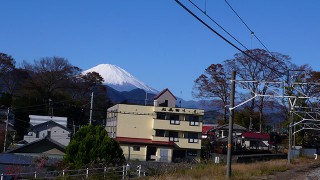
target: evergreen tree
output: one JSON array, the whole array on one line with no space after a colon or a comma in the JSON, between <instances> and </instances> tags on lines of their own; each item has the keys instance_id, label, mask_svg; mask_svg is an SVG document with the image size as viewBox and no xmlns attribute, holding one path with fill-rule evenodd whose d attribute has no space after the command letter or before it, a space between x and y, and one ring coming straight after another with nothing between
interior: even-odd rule
<instances>
[{"instance_id":1,"label":"evergreen tree","mask_svg":"<svg viewBox=\"0 0 320 180\"><path fill-rule=\"evenodd\" d=\"M114 165L123 163L125 160L122 149L118 143L114 140L108 137L106 130L100 126L95 126L89 125L83 127L78 130L72 139L66 150L66 154L64 158L64 161L77 168L81 168L85 165L91 164Z\"/></svg>"}]
</instances>

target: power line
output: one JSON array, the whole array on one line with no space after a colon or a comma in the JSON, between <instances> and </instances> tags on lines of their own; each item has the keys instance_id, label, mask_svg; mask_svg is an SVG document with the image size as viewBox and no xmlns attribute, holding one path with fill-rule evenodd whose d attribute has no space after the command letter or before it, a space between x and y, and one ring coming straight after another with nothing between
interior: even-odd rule
<instances>
[{"instance_id":1,"label":"power line","mask_svg":"<svg viewBox=\"0 0 320 180\"><path fill-rule=\"evenodd\" d=\"M40 107L49 105L47 103L43 103L43 104L28 106L16 108L13 108L13 110L28 109L29 108L37 107L41 106ZM56 104L66 102L70 102L75 100L65 100L63 101L59 101L57 102L53 101L52 104Z\"/></svg>"},{"instance_id":2,"label":"power line","mask_svg":"<svg viewBox=\"0 0 320 180\"><path fill-rule=\"evenodd\" d=\"M270 54L273 56L271 52L269 50L264 44L255 34L244 21L240 16L230 4L227 0L225 0L226 3L236 15L247 28L250 32L250 34L254 36L260 43L268 52Z\"/></svg>"},{"instance_id":3,"label":"power line","mask_svg":"<svg viewBox=\"0 0 320 180\"><path fill-rule=\"evenodd\" d=\"M232 35L224 28L216 21L207 14L206 11L204 11L198 6L190 0L187 0L200 11L213 22L219 27L232 38L237 42L244 48L247 50L249 49L245 46L238 40Z\"/></svg>"},{"instance_id":4,"label":"power line","mask_svg":"<svg viewBox=\"0 0 320 180\"><path fill-rule=\"evenodd\" d=\"M184 5L178 0L175 0L176 2L190 14L194 17L200 22L213 32L229 44L235 48L239 51L246 55L252 59L254 60L254 58L249 55L249 54L242 50L234 44L228 40L223 36L211 27L200 18Z\"/></svg>"},{"instance_id":5,"label":"power line","mask_svg":"<svg viewBox=\"0 0 320 180\"><path fill-rule=\"evenodd\" d=\"M206 23L200 18L184 5L178 0L175 0L175 2L176 2L184 9L195 18L209 29L214 33L217 35L225 41L236 49L241 52L248 57L253 60L268 68L274 72L282 75L286 75L286 74L277 70L272 67L271 67L267 64L260 61L254 58L246 52L242 50L237 46L228 40L223 36Z\"/></svg>"}]
</instances>

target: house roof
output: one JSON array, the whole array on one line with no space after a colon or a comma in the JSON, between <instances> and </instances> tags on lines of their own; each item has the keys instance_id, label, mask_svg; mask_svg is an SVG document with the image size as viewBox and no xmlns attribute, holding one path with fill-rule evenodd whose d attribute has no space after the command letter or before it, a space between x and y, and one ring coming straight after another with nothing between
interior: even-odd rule
<instances>
[{"instance_id":1,"label":"house roof","mask_svg":"<svg viewBox=\"0 0 320 180\"><path fill-rule=\"evenodd\" d=\"M243 132L242 135L244 138L259 139L263 139L267 140L271 138L270 137L268 133L264 133L248 132Z\"/></svg>"},{"instance_id":2,"label":"house roof","mask_svg":"<svg viewBox=\"0 0 320 180\"><path fill-rule=\"evenodd\" d=\"M158 99L160 97L166 92L169 92L177 101L177 99L171 92L168 88L167 88L163 90L158 94L154 97L154 100Z\"/></svg>"},{"instance_id":3,"label":"house roof","mask_svg":"<svg viewBox=\"0 0 320 180\"><path fill-rule=\"evenodd\" d=\"M217 126L211 125L203 125L202 128L202 134L207 134L209 130L210 130L216 127Z\"/></svg>"},{"instance_id":4,"label":"house roof","mask_svg":"<svg viewBox=\"0 0 320 180\"><path fill-rule=\"evenodd\" d=\"M48 127L52 128L50 127L54 126L57 126L69 132L70 132L70 130L64 126L54 121L51 120L40 124L39 124L32 126L29 128L30 131L36 129L43 127L45 128Z\"/></svg>"},{"instance_id":5,"label":"house roof","mask_svg":"<svg viewBox=\"0 0 320 180\"><path fill-rule=\"evenodd\" d=\"M59 150L62 152L65 152L66 148L67 147L54 140L48 137L44 137L44 138L37 140L27 144L21 146L15 149L6 152L9 153L33 153L29 150L37 149L38 146L42 144L43 144L47 147L45 148L50 148L50 146Z\"/></svg>"},{"instance_id":6,"label":"house roof","mask_svg":"<svg viewBox=\"0 0 320 180\"><path fill-rule=\"evenodd\" d=\"M229 124L224 124L226 125L222 125L210 130L210 131L221 130L228 130L229 128ZM233 124L233 130L240 130L245 131L248 130L244 127L237 124Z\"/></svg>"},{"instance_id":7,"label":"house roof","mask_svg":"<svg viewBox=\"0 0 320 180\"><path fill-rule=\"evenodd\" d=\"M11 165L34 165L35 160L39 157L36 156L29 156L25 154L26 155L17 154L5 153L1 153L0 156L0 164ZM54 158L50 157L47 162L46 164L48 165L52 165L57 163L57 162L61 161L61 158Z\"/></svg>"},{"instance_id":8,"label":"house roof","mask_svg":"<svg viewBox=\"0 0 320 180\"><path fill-rule=\"evenodd\" d=\"M166 141L153 141L152 139L136 138L122 137L119 137L115 138L115 140L121 143L139 144L153 145L168 146L174 146L174 142Z\"/></svg>"}]
</instances>

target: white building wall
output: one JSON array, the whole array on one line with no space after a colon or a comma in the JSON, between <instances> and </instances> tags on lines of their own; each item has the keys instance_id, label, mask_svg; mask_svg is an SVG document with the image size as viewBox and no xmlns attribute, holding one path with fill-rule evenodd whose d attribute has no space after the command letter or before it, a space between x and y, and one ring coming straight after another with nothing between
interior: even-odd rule
<instances>
[{"instance_id":1,"label":"white building wall","mask_svg":"<svg viewBox=\"0 0 320 180\"><path fill-rule=\"evenodd\" d=\"M26 135L24 136L24 140L30 143L37 140L41 139L47 136L48 135L48 131L51 131L51 139L52 139L58 142L63 145L67 146L70 142L70 132L60 127L56 126L49 129L39 131L39 135L40 136L36 137L37 133L35 132L30 132Z\"/></svg>"}]
</instances>

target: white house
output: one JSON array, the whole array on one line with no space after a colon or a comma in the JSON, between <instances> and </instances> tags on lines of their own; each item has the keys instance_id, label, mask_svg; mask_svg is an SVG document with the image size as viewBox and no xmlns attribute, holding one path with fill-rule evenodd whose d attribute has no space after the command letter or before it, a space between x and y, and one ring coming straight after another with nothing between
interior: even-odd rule
<instances>
[{"instance_id":1,"label":"white house","mask_svg":"<svg viewBox=\"0 0 320 180\"><path fill-rule=\"evenodd\" d=\"M43 123L32 126L29 130L28 134L24 136L24 140L29 143L43 138L48 137L56 141L65 146L67 146L68 145L70 141L70 137L71 131L64 126L53 121L48 121Z\"/></svg>"},{"instance_id":2,"label":"white house","mask_svg":"<svg viewBox=\"0 0 320 180\"><path fill-rule=\"evenodd\" d=\"M53 121L65 127L67 127L67 117L63 117L47 116L31 115L29 115L30 120L30 124L33 126L43 123L47 122L48 121Z\"/></svg>"}]
</instances>

